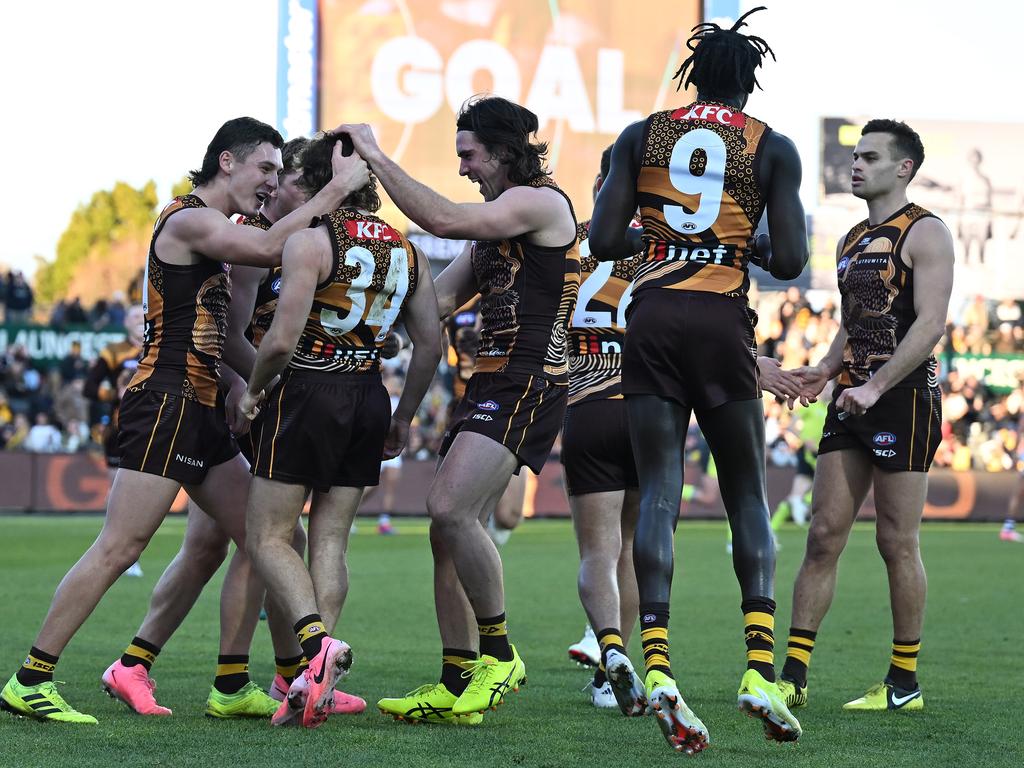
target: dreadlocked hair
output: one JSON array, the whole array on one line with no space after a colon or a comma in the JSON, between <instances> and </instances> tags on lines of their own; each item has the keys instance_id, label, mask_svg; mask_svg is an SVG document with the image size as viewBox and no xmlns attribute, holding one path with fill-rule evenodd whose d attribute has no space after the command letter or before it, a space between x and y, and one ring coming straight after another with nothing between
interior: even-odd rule
<instances>
[{"instance_id":1,"label":"dreadlocked hair","mask_svg":"<svg viewBox=\"0 0 1024 768\"><path fill-rule=\"evenodd\" d=\"M751 94L755 86L760 88L755 75L755 70L762 65L764 56L769 53L775 61L775 54L765 40L756 36L742 34L739 30L746 25L745 19L755 12L765 10L765 6L759 6L742 15L730 29L724 29L711 22L702 23L692 28L693 35L687 40L687 47L693 54L682 63L672 79L678 79L677 91L682 87L688 87L692 82L703 96L732 96L741 92Z\"/></svg>"}]
</instances>

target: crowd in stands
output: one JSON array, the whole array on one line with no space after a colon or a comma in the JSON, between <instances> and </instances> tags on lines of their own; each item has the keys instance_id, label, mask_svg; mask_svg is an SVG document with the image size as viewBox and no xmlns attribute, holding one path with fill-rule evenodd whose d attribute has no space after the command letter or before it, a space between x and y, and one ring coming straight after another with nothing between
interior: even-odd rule
<instances>
[{"instance_id":1,"label":"crowd in stands","mask_svg":"<svg viewBox=\"0 0 1024 768\"><path fill-rule=\"evenodd\" d=\"M951 368L954 355L1024 355L1024 312L1021 301L994 301L978 296L951 308L948 330L937 351L943 397L943 440L934 463L939 466L995 471L1013 469L1018 465L1018 426L1024 414L1024 376L1010 392L997 391L976 377ZM111 416L109 403L89 399L87 381L91 361L83 360L79 346L73 344L70 353L56 366L47 371L36 365L23 348L13 345L0 354L0 449L48 452L100 451L102 429ZM760 354L780 359L786 369L817 362L827 350L840 324L837 297L827 292L790 289L784 293L751 293L751 304L758 312L757 339ZM0 275L0 291L6 323L28 323L33 317L58 329L76 325L95 329L121 327L127 305L123 293L85 308L77 298L59 302L46 315L33 306L32 290L18 271ZM443 436L450 398L453 361L441 361L440 370L424 400L410 436L407 456L426 459L435 456ZM792 412L769 397L766 401L766 431L771 461L776 464L791 464L798 441L800 407ZM393 396L400 394L408 349L384 365L384 382Z\"/></svg>"}]
</instances>

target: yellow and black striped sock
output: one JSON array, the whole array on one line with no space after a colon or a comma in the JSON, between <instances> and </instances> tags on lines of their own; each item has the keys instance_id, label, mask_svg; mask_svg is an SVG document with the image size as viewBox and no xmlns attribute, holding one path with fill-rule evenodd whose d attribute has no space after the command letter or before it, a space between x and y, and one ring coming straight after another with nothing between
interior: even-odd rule
<instances>
[{"instance_id":1,"label":"yellow and black striped sock","mask_svg":"<svg viewBox=\"0 0 1024 768\"><path fill-rule=\"evenodd\" d=\"M226 694L235 694L249 682L249 655L219 655L214 687L220 692Z\"/></svg>"},{"instance_id":2,"label":"yellow and black striped sock","mask_svg":"<svg viewBox=\"0 0 1024 768\"><path fill-rule=\"evenodd\" d=\"M513 657L508 639L508 634L506 616L504 612L494 617L477 617L479 637L480 656L489 655L501 661L510 661Z\"/></svg>"},{"instance_id":3,"label":"yellow and black striped sock","mask_svg":"<svg viewBox=\"0 0 1024 768\"><path fill-rule=\"evenodd\" d=\"M15 677L21 685L33 686L52 681L55 668L59 657L47 653L33 646Z\"/></svg>"},{"instance_id":4,"label":"yellow and black striped sock","mask_svg":"<svg viewBox=\"0 0 1024 768\"><path fill-rule=\"evenodd\" d=\"M143 666L148 672L155 661L157 656L160 652L161 648L147 641L140 637L136 636L121 656L121 662L123 666L128 667L139 665Z\"/></svg>"},{"instance_id":5,"label":"yellow and black striped sock","mask_svg":"<svg viewBox=\"0 0 1024 768\"><path fill-rule=\"evenodd\" d=\"M774 615L776 607L775 601L767 597L753 597L742 601L741 608L743 612L747 662L747 669L755 669L769 682L775 682L774 657Z\"/></svg>"},{"instance_id":6,"label":"yellow and black striped sock","mask_svg":"<svg viewBox=\"0 0 1024 768\"><path fill-rule=\"evenodd\" d=\"M597 639L599 643L601 651L600 661L594 677L594 685L597 689L603 687L607 679L606 675L607 669L606 660L608 651L613 649L625 654L624 643L619 628L615 627L611 627L600 630L597 634Z\"/></svg>"},{"instance_id":7,"label":"yellow and black striped sock","mask_svg":"<svg viewBox=\"0 0 1024 768\"><path fill-rule=\"evenodd\" d=\"M298 674L304 658L302 654L297 656L284 658L275 656L275 663L276 673L282 677L286 682L291 683Z\"/></svg>"},{"instance_id":8,"label":"yellow and black striped sock","mask_svg":"<svg viewBox=\"0 0 1024 768\"><path fill-rule=\"evenodd\" d=\"M311 660L320 652L323 639L328 636L322 618L317 614L311 614L300 619L293 627L303 651L303 654L307 660Z\"/></svg>"},{"instance_id":9,"label":"yellow and black striped sock","mask_svg":"<svg viewBox=\"0 0 1024 768\"><path fill-rule=\"evenodd\" d=\"M916 674L918 657L921 645L920 639L914 640L902 640L894 639L892 643L891 661L887 677L898 687L907 690L915 690L918 686Z\"/></svg>"},{"instance_id":10,"label":"yellow and black striped sock","mask_svg":"<svg viewBox=\"0 0 1024 768\"><path fill-rule=\"evenodd\" d=\"M792 627L789 632L786 658L782 672L782 677L803 687L807 684L808 667L815 644L816 636L816 631Z\"/></svg>"},{"instance_id":11,"label":"yellow and black striped sock","mask_svg":"<svg viewBox=\"0 0 1024 768\"><path fill-rule=\"evenodd\" d=\"M641 635L646 673L656 670L672 677L670 665L668 638L669 603L651 603L640 604L640 617Z\"/></svg>"},{"instance_id":12,"label":"yellow and black striped sock","mask_svg":"<svg viewBox=\"0 0 1024 768\"><path fill-rule=\"evenodd\" d=\"M442 665L440 681L451 693L457 696L461 695L469 684L469 678L461 676L469 667L469 662L477 660L477 655L474 651L452 648L442 648Z\"/></svg>"}]
</instances>

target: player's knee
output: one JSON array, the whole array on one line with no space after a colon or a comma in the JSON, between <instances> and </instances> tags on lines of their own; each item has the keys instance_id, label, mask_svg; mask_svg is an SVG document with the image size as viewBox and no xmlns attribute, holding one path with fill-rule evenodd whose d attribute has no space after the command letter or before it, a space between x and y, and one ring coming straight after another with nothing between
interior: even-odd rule
<instances>
[{"instance_id":1,"label":"player's knee","mask_svg":"<svg viewBox=\"0 0 1024 768\"><path fill-rule=\"evenodd\" d=\"M805 559L816 563L829 563L837 561L842 551L845 539L844 533L837 527L827 525L817 518L808 535Z\"/></svg>"},{"instance_id":2,"label":"player's knee","mask_svg":"<svg viewBox=\"0 0 1024 768\"><path fill-rule=\"evenodd\" d=\"M109 536L101 536L94 546L98 548L98 553L105 567L113 573L122 573L138 560L148 543L147 539L135 537L116 538Z\"/></svg>"},{"instance_id":3,"label":"player's knee","mask_svg":"<svg viewBox=\"0 0 1024 768\"><path fill-rule=\"evenodd\" d=\"M917 535L908 534L877 529L876 534L876 541L879 552L883 559L888 564L902 562L918 556L919 546Z\"/></svg>"},{"instance_id":4,"label":"player's knee","mask_svg":"<svg viewBox=\"0 0 1024 768\"><path fill-rule=\"evenodd\" d=\"M445 493L433 492L428 495L426 506L429 516L432 522L432 529L436 527L440 533L464 523L467 518L467 510L459 505L453 496Z\"/></svg>"}]
</instances>

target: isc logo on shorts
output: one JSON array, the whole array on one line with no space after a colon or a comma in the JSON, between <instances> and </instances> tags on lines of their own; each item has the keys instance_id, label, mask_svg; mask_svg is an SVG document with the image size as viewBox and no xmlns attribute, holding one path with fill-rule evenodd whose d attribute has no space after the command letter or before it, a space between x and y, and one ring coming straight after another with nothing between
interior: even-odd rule
<instances>
[{"instance_id":1,"label":"isc logo on shorts","mask_svg":"<svg viewBox=\"0 0 1024 768\"><path fill-rule=\"evenodd\" d=\"M495 417L493 417L488 414L480 413L471 416L472 420L493 421Z\"/></svg>"},{"instance_id":2,"label":"isc logo on shorts","mask_svg":"<svg viewBox=\"0 0 1024 768\"><path fill-rule=\"evenodd\" d=\"M890 432L879 432L874 435L872 439L873 443L878 446L887 446L895 444L897 440L896 436Z\"/></svg>"},{"instance_id":3,"label":"isc logo on shorts","mask_svg":"<svg viewBox=\"0 0 1024 768\"><path fill-rule=\"evenodd\" d=\"M500 410L500 405L492 400L488 400L478 404L477 407L478 410L494 412Z\"/></svg>"}]
</instances>

